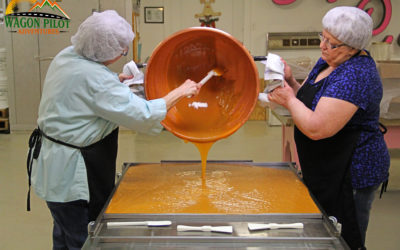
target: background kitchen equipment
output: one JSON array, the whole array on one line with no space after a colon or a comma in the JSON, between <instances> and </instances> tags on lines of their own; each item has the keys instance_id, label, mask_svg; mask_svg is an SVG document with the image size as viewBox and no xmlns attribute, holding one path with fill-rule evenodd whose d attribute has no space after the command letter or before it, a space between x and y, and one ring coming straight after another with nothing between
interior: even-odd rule
<instances>
[{"instance_id":1,"label":"background kitchen equipment","mask_svg":"<svg viewBox=\"0 0 400 250\"><path fill-rule=\"evenodd\" d=\"M288 64L291 68L294 76L297 80L301 81L305 79L317 60L321 56L319 45L320 45L319 32L269 32L267 35L267 40L266 45L267 49L267 53L273 53L282 57ZM271 113L271 109L269 109L268 124L272 126L281 125L281 122ZM280 105L276 108L282 109Z\"/></svg>"}]
</instances>

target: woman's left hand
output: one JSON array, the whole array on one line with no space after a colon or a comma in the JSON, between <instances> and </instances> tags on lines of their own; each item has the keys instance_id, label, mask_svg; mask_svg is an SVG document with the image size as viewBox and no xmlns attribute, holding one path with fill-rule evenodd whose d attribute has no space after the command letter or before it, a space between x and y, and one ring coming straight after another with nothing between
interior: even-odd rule
<instances>
[{"instance_id":1,"label":"woman's left hand","mask_svg":"<svg viewBox=\"0 0 400 250\"><path fill-rule=\"evenodd\" d=\"M135 76L131 75L127 75L123 73L121 73L120 72L119 77L120 82L122 82L126 80L131 79Z\"/></svg>"},{"instance_id":2,"label":"woman's left hand","mask_svg":"<svg viewBox=\"0 0 400 250\"><path fill-rule=\"evenodd\" d=\"M272 102L276 103L285 107L288 108L288 105L291 100L296 99L296 97L293 90L288 84L285 80L284 82L284 87L279 87L274 89L272 92L268 93L268 99Z\"/></svg>"}]
</instances>

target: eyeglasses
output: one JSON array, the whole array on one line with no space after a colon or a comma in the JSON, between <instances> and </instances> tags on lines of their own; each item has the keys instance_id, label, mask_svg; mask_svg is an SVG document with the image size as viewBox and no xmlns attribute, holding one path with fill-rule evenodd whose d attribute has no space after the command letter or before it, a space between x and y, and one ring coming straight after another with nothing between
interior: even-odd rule
<instances>
[{"instance_id":1,"label":"eyeglasses","mask_svg":"<svg viewBox=\"0 0 400 250\"><path fill-rule=\"evenodd\" d=\"M332 50L337 48L340 47L344 46L348 46L348 45L343 43L341 44L336 45L332 45L329 40L330 39L325 38L323 34L321 33L319 33L319 37L320 41L326 44L327 48L332 49Z\"/></svg>"},{"instance_id":2,"label":"eyeglasses","mask_svg":"<svg viewBox=\"0 0 400 250\"><path fill-rule=\"evenodd\" d=\"M128 47L125 52L125 49L121 54L121 56L127 56L129 49Z\"/></svg>"}]
</instances>

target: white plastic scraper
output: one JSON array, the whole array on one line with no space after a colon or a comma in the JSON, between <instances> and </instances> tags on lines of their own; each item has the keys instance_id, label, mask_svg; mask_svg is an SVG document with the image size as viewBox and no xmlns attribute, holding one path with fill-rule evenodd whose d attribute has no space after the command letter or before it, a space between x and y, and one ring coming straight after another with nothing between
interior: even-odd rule
<instances>
[{"instance_id":1,"label":"white plastic scraper","mask_svg":"<svg viewBox=\"0 0 400 250\"><path fill-rule=\"evenodd\" d=\"M216 76L221 76L223 74L223 70L219 68L215 68L213 69L207 73L207 75L201 80L200 80L199 84L202 85L204 85L211 77ZM190 95L186 97L190 98L193 96Z\"/></svg>"},{"instance_id":2,"label":"white plastic scraper","mask_svg":"<svg viewBox=\"0 0 400 250\"><path fill-rule=\"evenodd\" d=\"M158 226L168 226L172 224L172 222L170 221L136 221L132 222L107 222L107 226L111 227L122 226L147 226L151 227Z\"/></svg>"},{"instance_id":3,"label":"white plastic scraper","mask_svg":"<svg viewBox=\"0 0 400 250\"><path fill-rule=\"evenodd\" d=\"M210 225L202 226L194 226L178 225L177 227L177 231L194 231L211 232L230 233L234 232L233 231L233 227L231 226L208 226Z\"/></svg>"},{"instance_id":4,"label":"white plastic scraper","mask_svg":"<svg viewBox=\"0 0 400 250\"><path fill-rule=\"evenodd\" d=\"M300 229L304 228L304 227L303 223L299 223L283 224L272 223L264 224L252 223L248 223L248 227L250 231L257 230L276 229Z\"/></svg>"},{"instance_id":5,"label":"white plastic scraper","mask_svg":"<svg viewBox=\"0 0 400 250\"><path fill-rule=\"evenodd\" d=\"M207 75L198 83L202 85L206 83L211 77L216 76L221 76L223 72L222 70L218 68L214 68L214 69L208 72Z\"/></svg>"}]
</instances>

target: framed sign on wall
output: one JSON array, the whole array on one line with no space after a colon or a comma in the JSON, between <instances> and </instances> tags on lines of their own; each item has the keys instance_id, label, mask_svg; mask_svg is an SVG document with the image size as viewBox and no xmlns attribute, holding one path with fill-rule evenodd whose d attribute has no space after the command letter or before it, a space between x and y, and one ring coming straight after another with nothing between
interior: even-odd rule
<instances>
[{"instance_id":1,"label":"framed sign on wall","mask_svg":"<svg viewBox=\"0 0 400 250\"><path fill-rule=\"evenodd\" d=\"M144 7L144 17L145 23L164 23L164 7Z\"/></svg>"}]
</instances>

